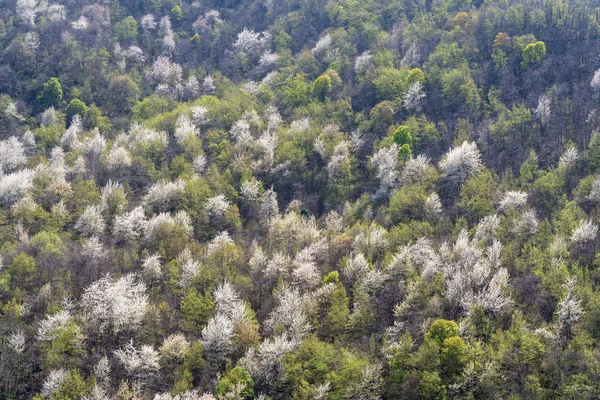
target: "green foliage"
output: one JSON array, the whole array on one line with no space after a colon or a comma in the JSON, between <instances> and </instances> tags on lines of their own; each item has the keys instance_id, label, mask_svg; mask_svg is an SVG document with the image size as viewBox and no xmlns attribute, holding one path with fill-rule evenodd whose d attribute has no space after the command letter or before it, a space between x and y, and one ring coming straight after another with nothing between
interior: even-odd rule
<instances>
[{"instance_id":1,"label":"green foliage","mask_svg":"<svg viewBox=\"0 0 600 400\"><path fill-rule=\"evenodd\" d=\"M521 64L522 68L526 68L530 66L537 66L541 64L546 55L546 48L545 43L541 41L536 41L538 42L528 44L523 48L522 53L522 59Z\"/></svg>"},{"instance_id":2,"label":"green foliage","mask_svg":"<svg viewBox=\"0 0 600 400\"><path fill-rule=\"evenodd\" d=\"M432 400L445 400L447 397L447 389L443 384L441 378L437 372L429 372L425 371L422 375L419 383L418 392L421 399Z\"/></svg>"},{"instance_id":3,"label":"green foliage","mask_svg":"<svg viewBox=\"0 0 600 400\"><path fill-rule=\"evenodd\" d=\"M326 96L330 92L332 88L331 79L329 75L323 74L316 79L313 84L313 93L317 98L321 102L325 101Z\"/></svg>"},{"instance_id":4,"label":"green foliage","mask_svg":"<svg viewBox=\"0 0 600 400\"><path fill-rule=\"evenodd\" d=\"M441 348L443 348L445 340L449 338L454 337L459 335L459 330L458 326L455 321L449 320L439 319L432 324L429 330L425 336L426 339L430 339L434 341Z\"/></svg>"},{"instance_id":5,"label":"green foliage","mask_svg":"<svg viewBox=\"0 0 600 400\"><path fill-rule=\"evenodd\" d=\"M412 150L410 145L408 144L404 144L399 148L398 152L398 156L401 161L408 161L412 156Z\"/></svg>"},{"instance_id":6,"label":"green foliage","mask_svg":"<svg viewBox=\"0 0 600 400\"><path fill-rule=\"evenodd\" d=\"M68 371L66 379L64 381L50 397L51 400L72 400L81 398L91 390L90 382L86 382L77 369L73 369Z\"/></svg>"},{"instance_id":7,"label":"green foliage","mask_svg":"<svg viewBox=\"0 0 600 400\"><path fill-rule=\"evenodd\" d=\"M69 104L66 109L66 120L70 123L75 115L79 115L82 119L85 118L88 110L87 106L79 99L75 98Z\"/></svg>"},{"instance_id":8,"label":"green foliage","mask_svg":"<svg viewBox=\"0 0 600 400\"><path fill-rule=\"evenodd\" d=\"M127 75L113 77L109 82L106 94L106 107L112 114L121 115L130 113L138 101L140 94L140 87Z\"/></svg>"},{"instance_id":9,"label":"green foliage","mask_svg":"<svg viewBox=\"0 0 600 400\"><path fill-rule=\"evenodd\" d=\"M63 90L61 84L57 78L53 77L44 83L42 91L38 97L38 101L40 102L43 107L48 107L53 106L56 108L60 107L63 99Z\"/></svg>"},{"instance_id":10,"label":"green foliage","mask_svg":"<svg viewBox=\"0 0 600 400\"><path fill-rule=\"evenodd\" d=\"M284 104L288 107L297 107L302 106L308 103L311 90L309 83L306 80L304 74L297 74L293 77L290 77L286 82L283 92L284 96Z\"/></svg>"},{"instance_id":11,"label":"green foliage","mask_svg":"<svg viewBox=\"0 0 600 400\"><path fill-rule=\"evenodd\" d=\"M171 19L171 20L176 22L182 19L183 13L181 8L178 4L171 9L170 15Z\"/></svg>"},{"instance_id":12,"label":"green foliage","mask_svg":"<svg viewBox=\"0 0 600 400\"><path fill-rule=\"evenodd\" d=\"M490 171L486 169L482 173L471 176L462 186L460 192L460 200L457 205L462 214L467 220L471 226L475 224L483 217L494 213L494 201L493 197L496 190L496 183Z\"/></svg>"},{"instance_id":13,"label":"green foliage","mask_svg":"<svg viewBox=\"0 0 600 400\"><path fill-rule=\"evenodd\" d=\"M147 120L151 118L164 113L172 110L171 102L165 97L155 94L153 94L147 97L146 97L133 108L133 118L141 120Z\"/></svg>"},{"instance_id":14,"label":"green foliage","mask_svg":"<svg viewBox=\"0 0 600 400\"><path fill-rule=\"evenodd\" d=\"M339 283L339 275L338 271L333 271L323 278L323 284L333 283L335 284Z\"/></svg>"},{"instance_id":15,"label":"green foliage","mask_svg":"<svg viewBox=\"0 0 600 400\"><path fill-rule=\"evenodd\" d=\"M202 295L194 288L188 290L181 304L181 311L184 317L186 329L195 332L200 332L201 330L206 324L212 315L214 307L214 302L210 293Z\"/></svg>"},{"instance_id":16,"label":"green foliage","mask_svg":"<svg viewBox=\"0 0 600 400\"><path fill-rule=\"evenodd\" d=\"M425 76L422 70L418 68L413 68L415 69L410 70L406 78L406 85L407 87L416 82L421 82L422 84L425 80Z\"/></svg>"},{"instance_id":17,"label":"green foliage","mask_svg":"<svg viewBox=\"0 0 600 400\"><path fill-rule=\"evenodd\" d=\"M254 398L254 383L251 376L245 368L237 366L224 375L219 382L215 391L217 399L226 398L226 394L230 392L235 385L243 385L244 389L240 392L241 398L250 400Z\"/></svg>"},{"instance_id":18,"label":"green foliage","mask_svg":"<svg viewBox=\"0 0 600 400\"><path fill-rule=\"evenodd\" d=\"M36 270L36 265L35 258L23 253L20 253L16 256L15 256L10 267L9 266L8 272L12 278L15 282L23 284L32 280L33 278L33 274Z\"/></svg>"},{"instance_id":19,"label":"green foliage","mask_svg":"<svg viewBox=\"0 0 600 400\"><path fill-rule=\"evenodd\" d=\"M391 100L401 95L406 87L406 82L409 71L405 69L384 68L379 71L377 76L373 81L376 88L378 100Z\"/></svg>"},{"instance_id":20,"label":"green foliage","mask_svg":"<svg viewBox=\"0 0 600 400\"><path fill-rule=\"evenodd\" d=\"M47 348L44 363L47 369L57 369L76 364L79 358L85 356L85 350L83 344L84 337L79 326L72 322L69 322L65 327L61 329L57 336L51 342Z\"/></svg>"},{"instance_id":21,"label":"green foliage","mask_svg":"<svg viewBox=\"0 0 600 400\"><path fill-rule=\"evenodd\" d=\"M113 31L115 38L116 42L132 42L136 41L138 34L138 27L137 22L134 17L128 16L115 24Z\"/></svg>"},{"instance_id":22,"label":"green foliage","mask_svg":"<svg viewBox=\"0 0 600 400\"><path fill-rule=\"evenodd\" d=\"M18 1L15 13L0 14L0 93L0 258L0 399L36 399L51 371L64 369L68 376L46 399L117 398L193 397L196 390L231 399L235 383L244 383L242 398L299 399L510 399L599 398L600 254L598 250L600 146L598 103L600 88L596 44L600 36L597 10L585 1L473 0L359 2L355 1L304 2L142 0L138 2L68 2L66 20L60 7ZM145 316L135 330L99 330L99 315L88 314L91 301L106 302L106 312L126 316L135 307ZM126 277L138 283L139 300L112 304L122 288L104 296L94 283L108 275L113 282ZM77 229L87 207L96 207L106 227L95 237L83 240ZM418 81L425 96L418 111L411 108L408 89ZM100 372L106 356L112 369L109 380ZM118 350L127 349L133 363L121 362ZM50 324L52 333L42 340L39 331ZM81 128L69 126L77 113L82 119ZM274 341L289 341L283 348L272 349ZM463 141L477 147L461 153ZM102 190L115 181L123 189ZM397 145L398 153L376 152ZM182 120L191 134L182 136Z\"/></svg>"},{"instance_id":23,"label":"green foliage","mask_svg":"<svg viewBox=\"0 0 600 400\"><path fill-rule=\"evenodd\" d=\"M287 392L288 398L293 394L296 399L312 399L316 394L316 387L327 382L331 383L329 394L330 399L342 399L346 391L361 375L361 371L367 362L354 356L346 350L341 349L312 337L303 341L297 350L285 356L283 360L284 378L288 383Z\"/></svg>"},{"instance_id":24,"label":"green foliage","mask_svg":"<svg viewBox=\"0 0 600 400\"><path fill-rule=\"evenodd\" d=\"M405 185L393 193L390 199L388 211L390 214L391 222L394 224L406 222L417 219L422 219L424 215L424 206L428 196L423 185Z\"/></svg>"},{"instance_id":25,"label":"green foliage","mask_svg":"<svg viewBox=\"0 0 600 400\"><path fill-rule=\"evenodd\" d=\"M405 125L401 125L394 131L393 138L394 142L401 146L405 144L411 145L412 143L412 136L409 127Z\"/></svg>"}]
</instances>

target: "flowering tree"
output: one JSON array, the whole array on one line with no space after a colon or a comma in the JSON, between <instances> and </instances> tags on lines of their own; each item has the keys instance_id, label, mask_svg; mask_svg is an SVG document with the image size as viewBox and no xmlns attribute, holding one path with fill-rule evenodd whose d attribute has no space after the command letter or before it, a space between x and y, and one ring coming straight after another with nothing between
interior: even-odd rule
<instances>
[{"instance_id":1,"label":"flowering tree","mask_svg":"<svg viewBox=\"0 0 600 400\"><path fill-rule=\"evenodd\" d=\"M465 182L468 178L479 170L482 166L481 155L475 143L465 141L460 146L452 148L451 150L446 153L439 165L442 173L442 177L452 186L458 186Z\"/></svg>"},{"instance_id":2,"label":"flowering tree","mask_svg":"<svg viewBox=\"0 0 600 400\"><path fill-rule=\"evenodd\" d=\"M111 331L115 333L124 330L134 329L140 325L148 304L148 298L145 283L137 281L133 273L114 280L110 274L95 282L86 289L81 299L85 322L90 327L102 332Z\"/></svg>"}]
</instances>

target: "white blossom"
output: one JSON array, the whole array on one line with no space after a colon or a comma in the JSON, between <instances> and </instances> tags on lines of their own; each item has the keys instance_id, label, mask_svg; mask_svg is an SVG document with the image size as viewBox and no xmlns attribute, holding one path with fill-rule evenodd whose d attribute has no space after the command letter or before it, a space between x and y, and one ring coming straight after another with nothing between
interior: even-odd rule
<instances>
[{"instance_id":1,"label":"white blossom","mask_svg":"<svg viewBox=\"0 0 600 400\"><path fill-rule=\"evenodd\" d=\"M587 242L594 241L597 237L598 229L598 225L593 222L592 220L588 219L589 220L581 221L580 223L574 230L571 236L571 243L578 244L582 244Z\"/></svg>"},{"instance_id":2,"label":"white blossom","mask_svg":"<svg viewBox=\"0 0 600 400\"><path fill-rule=\"evenodd\" d=\"M234 243L227 231L224 231L219 234L208 244L207 249L206 255L209 256L213 254L227 245Z\"/></svg>"},{"instance_id":3,"label":"white blossom","mask_svg":"<svg viewBox=\"0 0 600 400\"><path fill-rule=\"evenodd\" d=\"M60 368L62 369L56 369L52 370L44 381L42 387L42 395L46 398L50 398L55 391L63 384L67 377L67 370Z\"/></svg>"},{"instance_id":4,"label":"white blossom","mask_svg":"<svg viewBox=\"0 0 600 400\"><path fill-rule=\"evenodd\" d=\"M403 94L402 99L402 103L404 107L408 110L413 110L419 111L421 108L421 101L426 97L426 93L423 91L421 83L418 81L412 83Z\"/></svg>"},{"instance_id":5,"label":"white blossom","mask_svg":"<svg viewBox=\"0 0 600 400\"><path fill-rule=\"evenodd\" d=\"M13 136L6 140L0 141L0 173L5 173L12 172L17 169L23 167L27 163L27 159L23 143Z\"/></svg>"},{"instance_id":6,"label":"white blossom","mask_svg":"<svg viewBox=\"0 0 600 400\"><path fill-rule=\"evenodd\" d=\"M439 164L443 178L453 185L459 185L465 182L469 177L475 173L482 167L481 156L479 151L475 143L465 141L460 146L455 147L448 151Z\"/></svg>"},{"instance_id":7,"label":"white blossom","mask_svg":"<svg viewBox=\"0 0 600 400\"><path fill-rule=\"evenodd\" d=\"M119 146L113 146L110 151L106 159L106 165L108 170L112 171L128 167L132 165L132 158L128 150L123 147Z\"/></svg>"},{"instance_id":8,"label":"white blossom","mask_svg":"<svg viewBox=\"0 0 600 400\"><path fill-rule=\"evenodd\" d=\"M249 317L247 312L245 303L240 299L238 294L234 287L228 282L226 281L217 287L213 292L213 296L215 303L216 312L225 316L236 324L242 321L248 320Z\"/></svg>"},{"instance_id":9,"label":"white blossom","mask_svg":"<svg viewBox=\"0 0 600 400\"><path fill-rule=\"evenodd\" d=\"M600 90L600 69L597 69L594 73L594 75L590 83L590 85L595 92L599 92Z\"/></svg>"},{"instance_id":10,"label":"white blossom","mask_svg":"<svg viewBox=\"0 0 600 400\"><path fill-rule=\"evenodd\" d=\"M509 209L520 210L524 208L527 202L528 196L527 192L513 191L507 191L501 200L498 208L501 212Z\"/></svg>"},{"instance_id":11,"label":"white blossom","mask_svg":"<svg viewBox=\"0 0 600 400\"><path fill-rule=\"evenodd\" d=\"M51 107L47 109L42 113L41 118L41 123L46 127L53 125L58 122L57 121L56 110L51 105Z\"/></svg>"},{"instance_id":12,"label":"white blossom","mask_svg":"<svg viewBox=\"0 0 600 400\"><path fill-rule=\"evenodd\" d=\"M181 114L176 122L175 131L174 135L180 145L184 144L188 139L199 136L199 131L190 118L183 114Z\"/></svg>"},{"instance_id":13,"label":"white blossom","mask_svg":"<svg viewBox=\"0 0 600 400\"><path fill-rule=\"evenodd\" d=\"M101 331L111 330L115 333L123 330L134 329L140 325L148 305L148 298L145 284L137 280L132 273L115 280L109 275L93 283L87 288L82 296L82 304L84 319L88 325L92 326Z\"/></svg>"},{"instance_id":14,"label":"white blossom","mask_svg":"<svg viewBox=\"0 0 600 400\"><path fill-rule=\"evenodd\" d=\"M228 201L224 195L217 195L208 199L208 200L204 208L205 213L209 216L216 217L222 217L230 205L229 201Z\"/></svg>"},{"instance_id":15,"label":"white blossom","mask_svg":"<svg viewBox=\"0 0 600 400\"><path fill-rule=\"evenodd\" d=\"M348 258L341 273L352 283L362 278L366 274L369 269L369 265L363 253L358 253Z\"/></svg>"},{"instance_id":16,"label":"white blossom","mask_svg":"<svg viewBox=\"0 0 600 400\"><path fill-rule=\"evenodd\" d=\"M115 355L117 358L123 365L129 374L137 378L143 378L147 377L160 369L158 352L148 345L143 345L139 348L134 347L132 339L130 342L123 347L115 351Z\"/></svg>"},{"instance_id":17,"label":"white blossom","mask_svg":"<svg viewBox=\"0 0 600 400\"><path fill-rule=\"evenodd\" d=\"M263 226L268 226L271 220L279 216L279 210L277 200L277 195L275 191L271 188L264 192L261 202L259 213L259 217L260 221Z\"/></svg>"},{"instance_id":18,"label":"white blossom","mask_svg":"<svg viewBox=\"0 0 600 400\"><path fill-rule=\"evenodd\" d=\"M266 130L260 137L257 142L258 146L263 149L264 153L264 161L267 167L269 168L273 165L276 146L279 144L279 139L276 132L272 130Z\"/></svg>"},{"instance_id":19,"label":"white blossom","mask_svg":"<svg viewBox=\"0 0 600 400\"><path fill-rule=\"evenodd\" d=\"M128 135L120 137L120 141L127 143L127 144L131 150L135 150L138 146L145 147L148 145L157 146L159 151L166 149L168 142L168 138L165 132L155 130L147 128L136 122L134 122L130 127Z\"/></svg>"},{"instance_id":20,"label":"white blossom","mask_svg":"<svg viewBox=\"0 0 600 400\"><path fill-rule=\"evenodd\" d=\"M145 209L168 209L170 205L182 198L185 191L185 184L181 179L176 181L172 182L161 181L154 184L148 189L146 194L141 199Z\"/></svg>"},{"instance_id":21,"label":"white blossom","mask_svg":"<svg viewBox=\"0 0 600 400\"><path fill-rule=\"evenodd\" d=\"M218 314L209 321L206 327L202 329L202 337L201 341L204 347L204 350L208 359L214 362L217 362L225 358L231 352L233 343L234 333L234 325L233 321L223 314Z\"/></svg>"},{"instance_id":22,"label":"white blossom","mask_svg":"<svg viewBox=\"0 0 600 400\"><path fill-rule=\"evenodd\" d=\"M165 338L162 345L159 350L160 356L167 359L174 358L183 358L189 349L190 345L183 334L179 333L175 333L177 334L172 334Z\"/></svg>"},{"instance_id":23,"label":"white blossom","mask_svg":"<svg viewBox=\"0 0 600 400\"><path fill-rule=\"evenodd\" d=\"M205 94L213 94L216 89L212 76L209 75L204 78L202 86L202 89Z\"/></svg>"},{"instance_id":24,"label":"white blossom","mask_svg":"<svg viewBox=\"0 0 600 400\"><path fill-rule=\"evenodd\" d=\"M24 23L30 27L35 27L35 22L36 14L41 11L38 5L38 0L17 0L16 5L16 12L18 16L22 19Z\"/></svg>"},{"instance_id":25,"label":"white blossom","mask_svg":"<svg viewBox=\"0 0 600 400\"><path fill-rule=\"evenodd\" d=\"M320 55L321 54L331 47L332 41L332 37L328 34L326 34L326 35L320 38L317 42L315 46L312 50L312 53L316 56Z\"/></svg>"},{"instance_id":26,"label":"white blossom","mask_svg":"<svg viewBox=\"0 0 600 400\"><path fill-rule=\"evenodd\" d=\"M24 48L34 53L38 48L40 44L39 35L35 32L29 32L25 34L23 38L23 42Z\"/></svg>"},{"instance_id":27,"label":"white blossom","mask_svg":"<svg viewBox=\"0 0 600 400\"><path fill-rule=\"evenodd\" d=\"M239 362L240 365L247 369L250 374L256 382L263 382L268 384L281 375L283 371L281 361L284 355L295 350L299 343L297 340L288 338L286 335L278 335L273 338L263 341L258 348L252 348L248 349L244 357Z\"/></svg>"},{"instance_id":28,"label":"white blossom","mask_svg":"<svg viewBox=\"0 0 600 400\"><path fill-rule=\"evenodd\" d=\"M411 67L419 61L421 57L420 51L416 43L414 41L409 47L407 51L403 57L401 61L401 66Z\"/></svg>"},{"instance_id":29,"label":"white blossom","mask_svg":"<svg viewBox=\"0 0 600 400\"><path fill-rule=\"evenodd\" d=\"M260 192L262 184L260 181L253 177L252 178L243 182L240 189L240 193L248 202L252 203L257 202L260 198Z\"/></svg>"},{"instance_id":30,"label":"white blossom","mask_svg":"<svg viewBox=\"0 0 600 400\"><path fill-rule=\"evenodd\" d=\"M148 32L153 30L156 29L157 25L155 18L152 14L145 14L140 20L140 24L145 32Z\"/></svg>"},{"instance_id":31,"label":"white blossom","mask_svg":"<svg viewBox=\"0 0 600 400\"><path fill-rule=\"evenodd\" d=\"M236 54L241 60L249 57L255 57L259 54L262 54L265 49L270 45L271 37L268 32L257 33L250 29L245 28L240 32L238 33L237 38L233 45L233 48Z\"/></svg>"},{"instance_id":32,"label":"white blossom","mask_svg":"<svg viewBox=\"0 0 600 400\"><path fill-rule=\"evenodd\" d=\"M516 218L512 231L517 234L532 235L536 233L539 225L539 221L536 215L534 210L527 210L521 214L521 216Z\"/></svg>"},{"instance_id":33,"label":"white blossom","mask_svg":"<svg viewBox=\"0 0 600 400\"><path fill-rule=\"evenodd\" d=\"M103 386L107 386L110 382L110 378L111 368L108 358L105 356L103 356L94 367L94 374L96 378Z\"/></svg>"},{"instance_id":34,"label":"white blossom","mask_svg":"<svg viewBox=\"0 0 600 400\"><path fill-rule=\"evenodd\" d=\"M569 168L573 167L579 158L578 150L574 147L570 147L565 150L565 151L561 156L559 160L559 167L568 168Z\"/></svg>"},{"instance_id":35,"label":"white blossom","mask_svg":"<svg viewBox=\"0 0 600 400\"><path fill-rule=\"evenodd\" d=\"M215 400L215 398L212 394L206 393L201 393L197 390L190 390L183 392L173 396L169 393L156 394L153 400Z\"/></svg>"},{"instance_id":36,"label":"white blossom","mask_svg":"<svg viewBox=\"0 0 600 400\"><path fill-rule=\"evenodd\" d=\"M389 147L378 150L371 158L371 164L374 168L376 172L376 176L380 183L378 191L376 194L377 197L387 197L393 189L397 186L398 180L398 174L397 170L398 160L398 147L396 142Z\"/></svg>"},{"instance_id":37,"label":"white blossom","mask_svg":"<svg viewBox=\"0 0 600 400\"><path fill-rule=\"evenodd\" d=\"M478 223L474 239L478 241L482 240L489 243L495 238L495 233L500 225L500 218L495 214L486 216Z\"/></svg>"},{"instance_id":38,"label":"white blossom","mask_svg":"<svg viewBox=\"0 0 600 400\"><path fill-rule=\"evenodd\" d=\"M576 278L574 277L568 279L566 283L566 295L557 306L557 337L562 343L570 339L572 335L572 328L581 318L584 312L581 306L581 302L578 296L574 292L577 282Z\"/></svg>"},{"instance_id":39,"label":"white blossom","mask_svg":"<svg viewBox=\"0 0 600 400\"><path fill-rule=\"evenodd\" d=\"M424 211L427 216L432 217L436 216L442 213L443 207L440 199L438 193L432 192L426 200L424 207Z\"/></svg>"},{"instance_id":40,"label":"white blossom","mask_svg":"<svg viewBox=\"0 0 600 400\"><path fill-rule=\"evenodd\" d=\"M269 318L265 321L265 325L271 329L277 326L285 328L289 337L299 341L299 340L308 335L311 329L311 325L306 310L307 304L298 289L293 289L287 286L283 286L276 291L275 296L277 304L270 314Z\"/></svg>"},{"instance_id":41,"label":"white blossom","mask_svg":"<svg viewBox=\"0 0 600 400\"><path fill-rule=\"evenodd\" d=\"M173 216L169 213L161 213L150 218L145 228L145 236L148 241L153 241L158 230L168 225L181 227L189 235L193 235L193 229L190 217L184 210L179 211Z\"/></svg>"},{"instance_id":42,"label":"white blossom","mask_svg":"<svg viewBox=\"0 0 600 400\"><path fill-rule=\"evenodd\" d=\"M16 119L20 121L24 121L25 117L19 113L18 109L17 104L13 102L10 102L7 106L4 112L8 116Z\"/></svg>"},{"instance_id":43,"label":"white blossom","mask_svg":"<svg viewBox=\"0 0 600 400\"><path fill-rule=\"evenodd\" d=\"M181 280L178 282L179 286L185 289L188 288L194 278L198 276L200 269L200 263L196 260L195 260L190 256L182 259L181 274Z\"/></svg>"},{"instance_id":44,"label":"white blossom","mask_svg":"<svg viewBox=\"0 0 600 400\"><path fill-rule=\"evenodd\" d=\"M279 58L279 55L276 53L272 53L268 51L267 51L262 54L260 59L259 62L259 67L265 72L275 68Z\"/></svg>"},{"instance_id":45,"label":"white blossom","mask_svg":"<svg viewBox=\"0 0 600 400\"><path fill-rule=\"evenodd\" d=\"M549 121L551 114L551 99L547 94L542 94L539 98L537 107L533 111L537 118L539 118L542 125L545 126Z\"/></svg>"},{"instance_id":46,"label":"white blossom","mask_svg":"<svg viewBox=\"0 0 600 400\"><path fill-rule=\"evenodd\" d=\"M82 250L82 253L88 262L98 262L104 259L108 255L108 251L103 245L100 240L97 236L93 236L84 242Z\"/></svg>"},{"instance_id":47,"label":"white blossom","mask_svg":"<svg viewBox=\"0 0 600 400\"><path fill-rule=\"evenodd\" d=\"M96 130L95 135L91 139L87 139L83 144L85 151L86 155L92 160L98 159L104 151L106 147L106 139L100 134L98 130Z\"/></svg>"},{"instance_id":48,"label":"white blossom","mask_svg":"<svg viewBox=\"0 0 600 400\"><path fill-rule=\"evenodd\" d=\"M96 383L91 393L83 397L82 396L82 400L110 400L110 398L103 387Z\"/></svg>"},{"instance_id":49,"label":"white blossom","mask_svg":"<svg viewBox=\"0 0 600 400\"><path fill-rule=\"evenodd\" d=\"M360 55L355 59L354 66L354 71L359 74L366 72L367 69L372 65L373 61L373 57L370 52L370 51L367 50Z\"/></svg>"},{"instance_id":50,"label":"white blossom","mask_svg":"<svg viewBox=\"0 0 600 400\"><path fill-rule=\"evenodd\" d=\"M346 141L342 141L336 145L327 165L328 177L329 181L333 182L337 181L340 177L342 167L345 161L347 161L350 155L349 149L350 147L350 143Z\"/></svg>"},{"instance_id":51,"label":"white blossom","mask_svg":"<svg viewBox=\"0 0 600 400\"><path fill-rule=\"evenodd\" d=\"M350 399L375 400L380 400L383 389L382 366L379 364L369 364L363 367L360 380L352 381L346 389L345 398Z\"/></svg>"},{"instance_id":52,"label":"white blossom","mask_svg":"<svg viewBox=\"0 0 600 400\"><path fill-rule=\"evenodd\" d=\"M250 128L250 124L244 119L240 119L234 123L230 130L230 134L235 141L245 147L248 147L252 143L253 139L252 134Z\"/></svg>"},{"instance_id":53,"label":"white blossom","mask_svg":"<svg viewBox=\"0 0 600 400\"><path fill-rule=\"evenodd\" d=\"M47 15L50 20L55 22L65 20L66 18L66 13L65 6L57 4L50 4L47 9Z\"/></svg>"},{"instance_id":54,"label":"white blossom","mask_svg":"<svg viewBox=\"0 0 600 400\"><path fill-rule=\"evenodd\" d=\"M430 160L427 156L421 154L416 157L412 158L407 161L401 174L400 179L403 185L408 185L421 182L425 175L426 170L431 167Z\"/></svg>"},{"instance_id":55,"label":"white blossom","mask_svg":"<svg viewBox=\"0 0 600 400\"><path fill-rule=\"evenodd\" d=\"M142 270L144 275L150 278L159 278L162 274L162 269L161 256L157 254L152 254L154 255L149 255L144 258L142 265Z\"/></svg>"},{"instance_id":56,"label":"white blossom","mask_svg":"<svg viewBox=\"0 0 600 400\"><path fill-rule=\"evenodd\" d=\"M310 118L308 117L304 117L304 118L297 120L292 121L290 125L290 131L301 133L299 132L305 132L310 131L311 128L310 123Z\"/></svg>"},{"instance_id":57,"label":"white blossom","mask_svg":"<svg viewBox=\"0 0 600 400\"><path fill-rule=\"evenodd\" d=\"M81 235L86 236L91 236L98 235L102 234L105 228L106 224L102 215L102 207L99 205L88 205L78 219L74 227Z\"/></svg>"},{"instance_id":58,"label":"white blossom","mask_svg":"<svg viewBox=\"0 0 600 400\"><path fill-rule=\"evenodd\" d=\"M350 138L350 142L352 149L355 153L359 151L361 149L365 142L364 137L364 133L357 129L350 133L349 138Z\"/></svg>"},{"instance_id":59,"label":"white blossom","mask_svg":"<svg viewBox=\"0 0 600 400\"><path fill-rule=\"evenodd\" d=\"M23 197L33 186L33 181L35 174L31 169L24 169L8 175L0 176L0 202L6 205L11 205Z\"/></svg>"},{"instance_id":60,"label":"white blossom","mask_svg":"<svg viewBox=\"0 0 600 400\"><path fill-rule=\"evenodd\" d=\"M211 121L207 118L207 115L209 111L207 107L203 106L195 106L191 108L192 118L194 122L197 126L206 125L207 123Z\"/></svg>"},{"instance_id":61,"label":"white blossom","mask_svg":"<svg viewBox=\"0 0 600 400\"><path fill-rule=\"evenodd\" d=\"M220 13L216 10L208 10L204 15L200 15L197 19L192 25L192 27L196 33L203 32L211 32L215 27L223 22L220 18Z\"/></svg>"},{"instance_id":62,"label":"white blossom","mask_svg":"<svg viewBox=\"0 0 600 400\"><path fill-rule=\"evenodd\" d=\"M145 231L147 224L147 222L143 208L140 205L131 211L115 217L113 224L113 234L116 239L126 241L132 240L140 236Z\"/></svg>"},{"instance_id":63,"label":"white blossom","mask_svg":"<svg viewBox=\"0 0 600 400\"><path fill-rule=\"evenodd\" d=\"M7 343L10 349L18 354L22 354L25 349L26 341L26 336L25 332L21 329L17 329L8 336Z\"/></svg>"},{"instance_id":64,"label":"white blossom","mask_svg":"<svg viewBox=\"0 0 600 400\"><path fill-rule=\"evenodd\" d=\"M86 30L89 26L89 22L87 18L85 16L81 15L77 20L72 22L71 25L74 30Z\"/></svg>"},{"instance_id":65,"label":"white blossom","mask_svg":"<svg viewBox=\"0 0 600 400\"><path fill-rule=\"evenodd\" d=\"M71 123L69 127L64 134L61 139L61 146L67 150L77 146L78 142L78 135L82 130L82 123L81 118L77 113L72 119Z\"/></svg>"}]
</instances>

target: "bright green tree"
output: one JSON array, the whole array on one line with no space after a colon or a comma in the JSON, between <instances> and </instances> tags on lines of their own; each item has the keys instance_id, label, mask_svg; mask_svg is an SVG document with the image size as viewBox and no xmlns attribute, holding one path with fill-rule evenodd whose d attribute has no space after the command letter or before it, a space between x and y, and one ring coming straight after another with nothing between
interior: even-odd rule
<instances>
[{"instance_id":1,"label":"bright green tree","mask_svg":"<svg viewBox=\"0 0 600 400\"><path fill-rule=\"evenodd\" d=\"M545 43L541 41L536 42L526 45L522 52L522 60L521 64L522 68L526 68L529 66L535 66L540 65L546 54L546 48Z\"/></svg>"},{"instance_id":2,"label":"bright green tree","mask_svg":"<svg viewBox=\"0 0 600 400\"><path fill-rule=\"evenodd\" d=\"M66 118L68 123L70 124L72 120L75 115L79 115L82 119L85 118L88 110L88 107L79 99L76 98L71 101L67 107L66 112Z\"/></svg>"},{"instance_id":3,"label":"bright green tree","mask_svg":"<svg viewBox=\"0 0 600 400\"><path fill-rule=\"evenodd\" d=\"M128 16L114 25L114 30L115 40L119 42L132 42L136 40L138 35L138 26L137 22L134 17Z\"/></svg>"},{"instance_id":4,"label":"bright green tree","mask_svg":"<svg viewBox=\"0 0 600 400\"><path fill-rule=\"evenodd\" d=\"M331 79L329 75L323 74L316 79L313 84L313 93L321 102L325 101L327 94L331 91L332 87Z\"/></svg>"},{"instance_id":5,"label":"bright green tree","mask_svg":"<svg viewBox=\"0 0 600 400\"><path fill-rule=\"evenodd\" d=\"M63 92L62 87L58 79L53 77L49 79L45 84L44 82L42 93L38 97L38 99L44 107L51 107L49 106L59 107L63 99Z\"/></svg>"}]
</instances>

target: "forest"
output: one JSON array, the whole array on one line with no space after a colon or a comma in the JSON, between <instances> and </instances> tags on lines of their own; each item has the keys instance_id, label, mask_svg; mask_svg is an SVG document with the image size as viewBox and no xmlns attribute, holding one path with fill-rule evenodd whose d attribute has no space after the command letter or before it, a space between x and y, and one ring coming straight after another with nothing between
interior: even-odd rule
<instances>
[{"instance_id":1,"label":"forest","mask_svg":"<svg viewBox=\"0 0 600 400\"><path fill-rule=\"evenodd\" d=\"M600 0L5 0L0 3L0 398L46 400L184 400L599 399L600 391Z\"/></svg>"}]
</instances>

